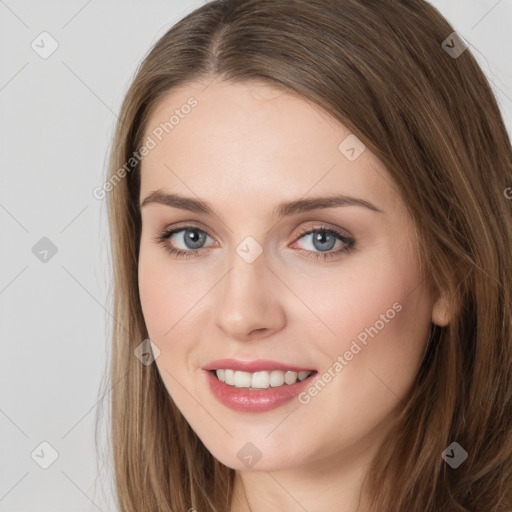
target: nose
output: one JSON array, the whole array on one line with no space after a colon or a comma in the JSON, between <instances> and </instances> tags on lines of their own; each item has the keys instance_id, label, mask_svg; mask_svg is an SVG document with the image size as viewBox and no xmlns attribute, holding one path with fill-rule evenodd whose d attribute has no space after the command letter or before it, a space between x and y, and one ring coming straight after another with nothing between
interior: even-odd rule
<instances>
[{"instance_id":1,"label":"nose","mask_svg":"<svg viewBox=\"0 0 512 512\"><path fill-rule=\"evenodd\" d=\"M248 341L258 337L266 337L282 329L286 322L286 318L282 294L282 285L271 269L267 266L267 260L263 252L257 259L249 263L235 253L230 270L217 288L215 319L216 324L229 338Z\"/></svg>"}]
</instances>

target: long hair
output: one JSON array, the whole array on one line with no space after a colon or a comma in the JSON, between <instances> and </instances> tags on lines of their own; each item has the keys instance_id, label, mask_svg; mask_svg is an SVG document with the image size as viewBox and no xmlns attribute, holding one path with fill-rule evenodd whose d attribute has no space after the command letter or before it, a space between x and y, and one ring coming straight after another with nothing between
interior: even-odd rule
<instances>
[{"instance_id":1,"label":"long hair","mask_svg":"<svg viewBox=\"0 0 512 512\"><path fill-rule=\"evenodd\" d=\"M218 77L234 83L263 82L296 93L311 101L349 128L385 164L407 206L418 233L418 245L434 291L446 297L454 313L447 327L431 326L428 346L414 385L397 420L371 466L366 483L377 510L391 512L512 511L512 200L512 157L510 141L494 95L469 48L458 55L446 51L462 43L453 38L454 29L430 4L420 0L213 0L180 20L156 43L141 64L123 102L112 145L108 175L102 194L107 195L113 275L113 338L110 374L111 398L111 437L116 494L121 511L229 511L235 472L215 459L196 436L166 391L155 364L142 365L133 352L148 336L139 299L137 273L141 229L139 152L150 115L165 95L177 86ZM455 470L440 455L455 441L469 454L466 460Z\"/></svg>"}]
</instances>

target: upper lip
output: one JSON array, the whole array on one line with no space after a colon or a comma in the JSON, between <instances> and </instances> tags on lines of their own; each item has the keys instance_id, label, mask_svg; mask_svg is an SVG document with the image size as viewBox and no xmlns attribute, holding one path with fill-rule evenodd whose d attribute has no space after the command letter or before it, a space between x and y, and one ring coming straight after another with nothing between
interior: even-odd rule
<instances>
[{"instance_id":1,"label":"upper lip","mask_svg":"<svg viewBox=\"0 0 512 512\"><path fill-rule=\"evenodd\" d=\"M287 370L299 372L300 371L312 371L314 369L302 367L292 364L285 363L277 361L260 359L250 361L246 361L233 359L219 359L206 364L202 369L206 370L229 369L253 373L259 371L271 371L276 370L287 371Z\"/></svg>"}]
</instances>

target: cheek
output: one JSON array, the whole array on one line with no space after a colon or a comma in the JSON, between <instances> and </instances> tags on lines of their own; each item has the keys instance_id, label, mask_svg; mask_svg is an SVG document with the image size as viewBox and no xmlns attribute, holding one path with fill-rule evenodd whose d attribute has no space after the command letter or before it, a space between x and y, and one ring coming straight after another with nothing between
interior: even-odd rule
<instances>
[{"instance_id":1,"label":"cheek","mask_svg":"<svg viewBox=\"0 0 512 512\"><path fill-rule=\"evenodd\" d=\"M194 297L199 296L199 290L195 291L198 286L190 276L180 271L179 266L170 264L163 248L157 247L148 247L142 244L139 256L138 281L140 300L145 321L150 337L155 340L172 339L173 327L186 312L186 307L190 308L190 304L194 302Z\"/></svg>"},{"instance_id":2,"label":"cheek","mask_svg":"<svg viewBox=\"0 0 512 512\"><path fill-rule=\"evenodd\" d=\"M187 290L170 269L169 265L165 265L164 258L151 248L147 249L141 247L139 258L138 278L140 301L145 323L149 337L158 348L160 352L155 362L161 377L169 394L177 404L186 405L185 397L181 397L179 382L185 382L187 372L186 359L188 338L183 331L186 320L179 321L186 312L181 309L190 302L187 296Z\"/></svg>"},{"instance_id":3,"label":"cheek","mask_svg":"<svg viewBox=\"0 0 512 512\"><path fill-rule=\"evenodd\" d=\"M160 338L165 331L164 323L169 317L169 304L173 299L174 288L171 288L165 272L160 269L158 264L154 264L149 258L145 258L143 250L141 252L139 263L138 276L140 301L146 325L150 338L155 340Z\"/></svg>"},{"instance_id":4,"label":"cheek","mask_svg":"<svg viewBox=\"0 0 512 512\"><path fill-rule=\"evenodd\" d=\"M417 373L426 345L431 316L432 302L430 294L413 253L407 250L401 251L390 249L364 261L354 261L354 267L344 269L340 278L324 285L322 295L319 287L310 288L311 303L317 305L316 312L331 332L322 328L323 336L315 336L323 354L322 371L336 375L332 398L344 395L347 388L352 390L348 400L356 408L363 404L390 404L407 393Z\"/></svg>"},{"instance_id":5,"label":"cheek","mask_svg":"<svg viewBox=\"0 0 512 512\"><path fill-rule=\"evenodd\" d=\"M169 257L161 247L154 247L142 244L139 256L138 279L140 302L149 337L160 350L160 355L155 361L164 382L170 394L175 398L182 393L178 382L185 382L189 380L194 369L191 366L191 354L196 353L198 341L198 320L197 315L201 308L197 307L209 286L202 284L200 279L196 279L193 272L187 271L180 265L169 261Z\"/></svg>"},{"instance_id":6,"label":"cheek","mask_svg":"<svg viewBox=\"0 0 512 512\"><path fill-rule=\"evenodd\" d=\"M425 284L413 259L382 251L378 258L361 262L335 280L324 284L322 294L319 286L309 287L311 303L317 306L315 312L334 334L313 320L309 325L301 324L308 333L302 338L310 338L315 346L313 353L321 354L318 382L312 384L300 398L302 413L318 431L318 453L328 454L332 446L354 443L371 432L387 419L402 402L413 385L426 344L431 312L431 299ZM290 432L290 443L300 443L300 432ZM327 410L330 419L323 424L317 419L326 417ZM343 435L340 439L340 430L332 425L342 425ZM298 313L294 322L301 323Z\"/></svg>"}]
</instances>

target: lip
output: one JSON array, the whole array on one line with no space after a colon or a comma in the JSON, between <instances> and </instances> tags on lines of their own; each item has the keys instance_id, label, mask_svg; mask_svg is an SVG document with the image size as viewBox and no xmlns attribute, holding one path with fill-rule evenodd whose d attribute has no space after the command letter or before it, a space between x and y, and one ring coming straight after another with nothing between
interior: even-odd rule
<instances>
[{"instance_id":1,"label":"lip","mask_svg":"<svg viewBox=\"0 0 512 512\"><path fill-rule=\"evenodd\" d=\"M221 359L210 362L201 369L206 370L229 369L253 373L259 371L269 371L278 370L285 371L289 370L298 372L301 371L315 371L311 368L300 367L292 364L282 363L277 361L260 359L251 361L246 361L231 359Z\"/></svg>"},{"instance_id":2,"label":"lip","mask_svg":"<svg viewBox=\"0 0 512 512\"><path fill-rule=\"evenodd\" d=\"M216 399L226 407L239 412L249 412L254 413L271 411L291 401L309 386L318 374L315 370L305 379L290 385L286 384L273 388L261 389L237 388L221 382L215 375L214 369L225 368L250 372L270 370L268 362L256 361L242 364L237 360L238 366L234 367L232 363L226 365L227 360L221 360L222 365L215 361L207 366L213 366L210 370L206 367L202 369L210 390ZM296 371L303 371L307 369L292 366L285 366L280 363L274 362L273 370L279 370L286 369Z\"/></svg>"}]
</instances>

